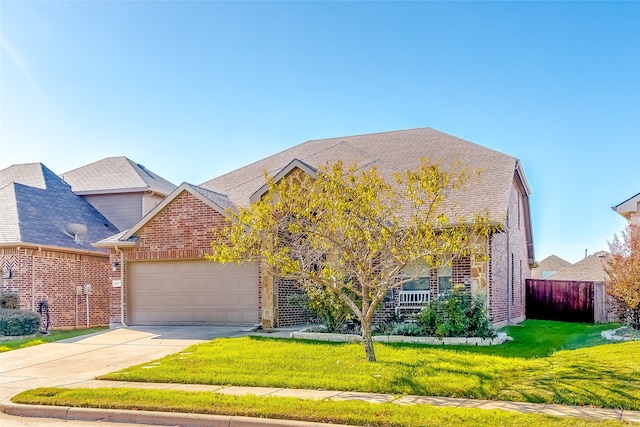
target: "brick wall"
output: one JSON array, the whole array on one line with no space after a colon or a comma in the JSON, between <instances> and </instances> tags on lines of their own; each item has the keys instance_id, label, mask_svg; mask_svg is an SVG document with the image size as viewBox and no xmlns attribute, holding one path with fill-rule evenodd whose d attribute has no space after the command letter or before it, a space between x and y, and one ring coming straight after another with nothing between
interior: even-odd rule
<instances>
[{"instance_id":1,"label":"brick wall","mask_svg":"<svg viewBox=\"0 0 640 427\"><path fill-rule=\"evenodd\" d=\"M505 225L505 231L493 235L490 240L490 277L489 312L495 325L501 326L509 322L518 322L524 320L525 314L526 280L532 276L528 261L528 254L523 196L521 188L514 182L509 203L509 212Z\"/></svg>"},{"instance_id":2,"label":"brick wall","mask_svg":"<svg viewBox=\"0 0 640 427\"><path fill-rule=\"evenodd\" d=\"M285 327L309 323L315 316L314 314L304 308L297 305L289 303L289 296L296 294L303 294L305 292L295 280L284 279L280 279L276 281L277 291L277 298L278 322L277 327Z\"/></svg>"},{"instance_id":3,"label":"brick wall","mask_svg":"<svg viewBox=\"0 0 640 427\"><path fill-rule=\"evenodd\" d=\"M0 265L11 265L12 279L2 279L2 292L17 294L19 298L19 309L36 310L40 301L48 300L51 329L69 329L77 327L108 325L109 295L107 273L109 260L108 256L82 254L25 248L17 249L0 249ZM87 295L75 296L76 285L91 284L92 292L88 297L89 319L87 323Z\"/></svg>"},{"instance_id":4,"label":"brick wall","mask_svg":"<svg viewBox=\"0 0 640 427\"><path fill-rule=\"evenodd\" d=\"M121 298L124 298L125 308L127 302L127 264L132 261L143 260L190 260L203 259L206 254L211 252L211 243L213 239L213 227L221 229L229 223L225 216L197 197L187 191L183 191L169 204L135 234L139 237L137 247L121 247L122 255L113 248L110 252L110 265L118 264L114 271L110 267L108 275L108 281L111 285L112 280L122 280L122 289L118 287L110 287L109 294L109 323L118 325L121 321ZM128 321L125 309L124 323ZM260 313L261 311L261 298L259 290Z\"/></svg>"}]
</instances>

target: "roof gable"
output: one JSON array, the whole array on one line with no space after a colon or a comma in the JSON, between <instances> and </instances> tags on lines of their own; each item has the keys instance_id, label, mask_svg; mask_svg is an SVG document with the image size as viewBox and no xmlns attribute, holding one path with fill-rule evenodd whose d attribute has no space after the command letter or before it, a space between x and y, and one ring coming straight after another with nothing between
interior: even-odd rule
<instances>
[{"instance_id":1,"label":"roof gable","mask_svg":"<svg viewBox=\"0 0 640 427\"><path fill-rule=\"evenodd\" d=\"M629 220L632 213L640 213L640 192L621 203L617 205L612 207L612 209L622 216Z\"/></svg>"},{"instance_id":2,"label":"roof gable","mask_svg":"<svg viewBox=\"0 0 640 427\"><path fill-rule=\"evenodd\" d=\"M227 209L233 210L236 208L226 196L207 189L203 188L187 183L183 183L177 188L130 229L124 233L116 240L111 238L95 244L96 247L111 247L118 243L127 242L132 242L132 240L141 229L168 206L182 193L186 191L194 196L213 209L225 216L228 216Z\"/></svg>"},{"instance_id":3,"label":"roof gable","mask_svg":"<svg viewBox=\"0 0 640 427\"><path fill-rule=\"evenodd\" d=\"M273 177L274 182L278 182L291 173L296 169L301 171L315 180L317 177L317 170L314 168L303 162L298 159L295 159L292 161ZM268 186L266 183L255 192L255 193L251 195L250 202L254 202L261 199L268 190Z\"/></svg>"},{"instance_id":4,"label":"roof gable","mask_svg":"<svg viewBox=\"0 0 640 427\"><path fill-rule=\"evenodd\" d=\"M62 178L71 185L74 192L80 195L144 191L152 191L165 196L175 189L176 185L168 181L141 165L123 156L119 157L109 157L62 174Z\"/></svg>"},{"instance_id":5,"label":"roof gable","mask_svg":"<svg viewBox=\"0 0 640 427\"><path fill-rule=\"evenodd\" d=\"M469 181L463 191L449 193L447 203L456 213L469 217L475 213L488 213L493 223L501 223L506 216L517 163L515 158L431 128L416 129L316 140L311 140L201 184L202 187L226 194L236 206L247 206L253 195L265 185L263 171L272 176L282 171L283 167L296 159L314 169L341 160L346 166L356 163L361 168L375 165L383 175L417 169L423 157L447 165L460 162L462 167L467 167L470 171L481 170L480 176ZM528 195L528 187L521 166L519 170L525 190Z\"/></svg>"}]
</instances>

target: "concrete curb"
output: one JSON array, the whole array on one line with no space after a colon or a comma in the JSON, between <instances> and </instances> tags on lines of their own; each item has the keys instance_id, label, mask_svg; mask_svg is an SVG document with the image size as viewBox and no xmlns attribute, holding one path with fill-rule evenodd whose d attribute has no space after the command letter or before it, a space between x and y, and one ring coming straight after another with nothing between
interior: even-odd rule
<instances>
[{"instance_id":1,"label":"concrete curb","mask_svg":"<svg viewBox=\"0 0 640 427\"><path fill-rule=\"evenodd\" d=\"M348 425L319 423L303 421L259 418L236 416L213 415L186 413L177 413L146 411L118 410L93 408L82 408L38 405L29 405L0 403L0 411L13 416L44 418L54 418L72 421L105 422L118 423L129 423L189 427L263 427L267 426L300 427L353 427Z\"/></svg>"}]
</instances>

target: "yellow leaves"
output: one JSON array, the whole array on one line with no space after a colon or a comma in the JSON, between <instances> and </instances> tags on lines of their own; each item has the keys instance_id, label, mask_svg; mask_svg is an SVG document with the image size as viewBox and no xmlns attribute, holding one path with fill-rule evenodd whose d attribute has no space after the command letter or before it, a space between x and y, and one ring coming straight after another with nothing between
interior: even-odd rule
<instances>
[{"instance_id":1,"label":"yellow leaves","mask_svg":"<svg viewBox=\"0 0 640 427\"><path fill-rule=\"evenodd\" d=\"M612 255L608 260L605 266L605 270L609 276L608 291L613 295L621 299L632 309L640 309L640 225L629 224L621 234L622 240L615 235L613 241L608 243Z\"/></svg>"}]
</instances>

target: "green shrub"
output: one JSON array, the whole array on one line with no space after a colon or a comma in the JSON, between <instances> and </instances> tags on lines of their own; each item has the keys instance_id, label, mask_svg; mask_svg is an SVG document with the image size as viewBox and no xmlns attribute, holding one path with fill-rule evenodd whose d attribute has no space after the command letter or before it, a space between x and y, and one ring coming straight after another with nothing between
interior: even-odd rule
<instances>
[{"instance_id":1,"label":"green shrub","mask_svg":"<svg viewBox=\"0 0 640 427\"><path fill-rule=\"evenodd\" d=\"M462 285L455 285L450 293L428 303L425 307L417 316L417 324L423 329L425 336L446 337L471 337L490 338L496 336L496 332L491 328L489 319L485 311L484 300L479 296L474 296Z\"/></svg>"},{"instance_id":2,"label":"green shrub","mask_svg":"<svg viewBox=\"0 0 640 427\"><path fill-rule=\"evenodd\" d=\"M344 332L345 324L352 319L351 310L342 299L335 294L327 291L321 286L312 286L310 285L305 287L305 293L291 295L288 300L290 304L300 306L316 314L320 322L327 328L327 332L332 333L340 333Z\"/></svg>"},{"instance_id":3,"label":"green shrub","mask_svg":"<svg viewBox=\"0 0 640 427\"><path fill-rule=\"evenodd\" d=\"M9 309L16 309L18 306L18 296L14 294L0 294L0 308Z\"/></svg>"},{"instance_id":4,"label":"green shrub","mask_svg":"<svg viewBox=\"0 0 640 427\"><path fill-rule=\"evenodd\" d=\"M41 318L39 314L35 312L25 310L0 308L0 336L25 336L34 334L39 329Z\"/></svg>"}]
</instances>

